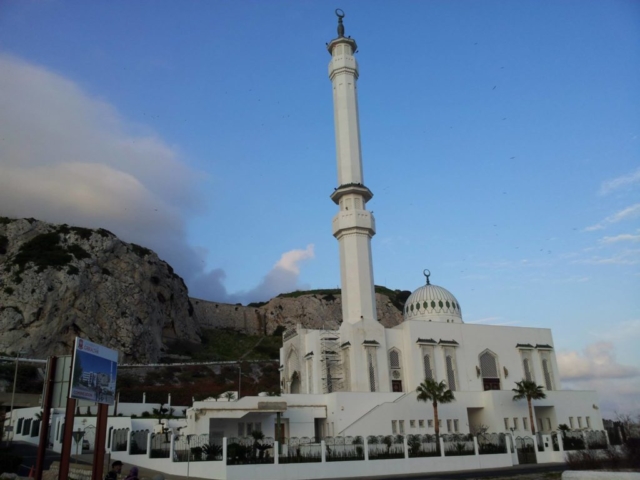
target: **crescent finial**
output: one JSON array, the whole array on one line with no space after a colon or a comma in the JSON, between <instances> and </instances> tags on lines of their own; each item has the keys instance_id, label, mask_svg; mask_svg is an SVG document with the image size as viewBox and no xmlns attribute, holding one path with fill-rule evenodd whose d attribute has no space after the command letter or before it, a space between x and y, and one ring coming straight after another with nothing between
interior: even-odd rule
<instances>
[{"instance_id":1,"label":"crescent finial","mask_svg":"<svg viewBox=\"0 0 640 480\"><path fill-rule=\"evenodd\" d=\"M429 279L431 274L429 270L428 269L424 269L423 272L423 274L426 278L426 284L429 285L430 285L430 279Z\"/></svg>"}]
</instances>

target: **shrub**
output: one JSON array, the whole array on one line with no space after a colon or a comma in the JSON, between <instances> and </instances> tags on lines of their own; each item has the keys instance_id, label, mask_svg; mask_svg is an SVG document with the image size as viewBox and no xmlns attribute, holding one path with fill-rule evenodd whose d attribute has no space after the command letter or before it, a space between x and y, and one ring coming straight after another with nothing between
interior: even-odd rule
<instances>
[{"instance_id":1,"label":"shrub","mask_svg":"<svg viewBox=\"0 0 640 480\"><path fill-rule=\"evenodd\" d=\"M14 293L14 289L11 287L6 287L4 290L5 294L10 295L12 295Z\"/></svg>"},{"instance_id":2,"label":"shrub","mask_svg":"<svg viewBox=\"0 0 640 480\"><path fill-rule=\"evenodd\" d=\"M151 416L150 412L146 411L144 411L141 413L141 417L145 418L149 418Z\"/></svg>"}]
</instances>

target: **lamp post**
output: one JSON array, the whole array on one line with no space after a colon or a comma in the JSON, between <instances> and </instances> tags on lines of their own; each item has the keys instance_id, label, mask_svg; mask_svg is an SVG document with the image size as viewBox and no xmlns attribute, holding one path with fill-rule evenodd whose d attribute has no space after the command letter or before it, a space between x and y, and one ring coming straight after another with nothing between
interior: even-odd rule
<instances>
[{"instance_id":1,"label":"lamp post","mask_svg":"<svg viewBox=\"0 0 640 480\"><path fill-rule=\"evenodd\" d=\"M14 375L13 387L11 400L10 413L10 426L11 442L14 438L13 425L13 419L14 403L15 395L17 380L18 367L19 363L19 357L22 352L21 350L16 353L16 361Z\"/></svg>"}]
</instances>

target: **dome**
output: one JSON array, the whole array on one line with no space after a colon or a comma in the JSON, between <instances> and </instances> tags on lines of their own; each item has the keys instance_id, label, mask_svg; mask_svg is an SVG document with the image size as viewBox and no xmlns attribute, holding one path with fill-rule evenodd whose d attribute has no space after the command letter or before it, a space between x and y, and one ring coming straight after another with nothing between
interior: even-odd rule
<instances>
[{"instance_id":1,"label":"dome","mask_svg":"<svg viewBox=\"0 0 640 480\"><path fill-rule=\"evenodd\" d=\"M452 323L463 323L462 318L460 305L456 298L447 290L439 286L430 284L429 279L429 275L425 273L427 280L427 284L417 289L408 298L403 309L404 320L419 320Z\"/></svg>"}]
</instances>

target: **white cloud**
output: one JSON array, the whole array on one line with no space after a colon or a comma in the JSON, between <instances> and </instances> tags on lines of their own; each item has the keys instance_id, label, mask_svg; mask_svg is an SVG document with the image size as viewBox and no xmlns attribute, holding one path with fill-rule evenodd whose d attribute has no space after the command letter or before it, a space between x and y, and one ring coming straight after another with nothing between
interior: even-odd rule
<instances>
[{"instance_id":1,"label":"white cloud","mask_svg":"<svg viewBox=\"0 0 640 480\"><path fill-rule=\"evenodd\" d=\"M208 178L201 172L195 172L186 165L178 148L170 145L147 127L128 122L107 102L91 96L72 81L46 69L7 55L0 54L0 201L0 215L14 217L32 217L51 222L108 229L126 241L138 243L154 250L184 278L188 286L202 298L223 301L230 298L223 284L225 273L219 269L208 272L203 271L203 250L188 245L185 225L188 217L201 211L200 185ZM300 261L313 257L313 246L306 249L287 252L256 288L241 295L249 301L253 295L279 294L278 288L296 289Z\"/></svg>"},{"instance_id":2,"label":"white cloud","mask_svg":"<svg viewBox=\"0 0 640 480\"><path fill-rule=\"evenodd\" d=\"M623 251L608 257L594 256L588 259L576 260L571 263L580 264L603 265L634 265L640 263L640 249L627 249Z\"/></svg>"},{"instance_id":3,"label":"white cloud","mask_svg":"<svg viewBox=\"0 0 640 480\"><path fill-rule=\"evenodd\" d=\"M636 184L640 184L640 167L638 169L630 173L605 182L601 185L600 192L599 190L600 195L606 195L614 191L624 188L630 187Z\"/></svg>"},{"instance_id":4,"label":"white cloud","mask_svg":"<svg viewBox=\"0 0 640 480\"><path fill-rule=\"evenodd\" d=\"M613 343L609 342L598 342L587 346L584 352L568 351L562 351L557 354L557 359L560 372L563 380L590 380L599 378L606 379L640 377L640 368L632 366L622 365L616 362Z\"/></svg>"},{"instance_id":5,"label":"white cloud","mask_svg":"<svg viewBox=\"0 0 640 480\"><path fill-rule=\"evenodd\" d=\"M615 412L634 412L640 410L640 368L628 365L623 365L617 362L613 342L598 342L587 346L583 352L569 351L558 352L557 359L561 377L564 388L576 390L596 390L600 398L600 407L604 418L612 418Z\"/></svg>"},{"instance_id":6,"label":"white cloud","mask_svg":"<svg viewBox=\"0 0 640 480\"><path fill-rule=\"evenodd\" d=\"M585 228L584 231L592 231L599 230L605 228L609 224L617 223L621 221L631 219L636 217L640 217L640 203L638 203L625 208L606 218L602 222Z\"/></svg>"},{"instance_id":7,"label":"white cloud","mask_svg":"<svg viewBox=\"0 0 640 480\"><path fill-rule=\"evenodd\" d=\"M303 288L298 282L300 270L300 265L304 260L314 259L314 245L310 244L304 250L300 249L292 250L284 253L279 260L256 287L246 292L228 293L223 284L225 273L219 269L201 277L194 282L193 295L200 297L204 293L209 292L210 296L220 301L231 303L247 303L255 301L266 301L281 293L289 292Z\"/></svg>"},{"instance_id":8,"label":"white cloud","mask_svg":"<svg viewBox=\"0 0 640 480\"><path fill-rule=\"evenodd\" d=\"M612 237L606 236L599 241L604 244L608 244L620 242L640 242L640 235L626 234L622 234Z\"/></svg>"}]
</instances>

